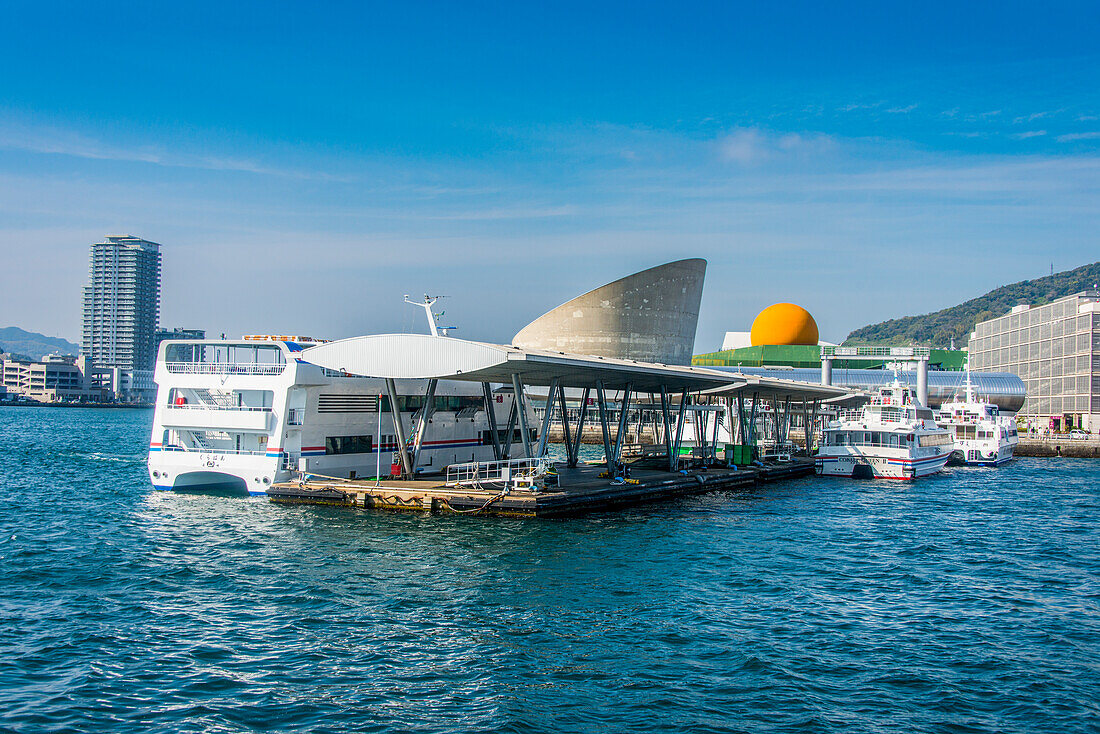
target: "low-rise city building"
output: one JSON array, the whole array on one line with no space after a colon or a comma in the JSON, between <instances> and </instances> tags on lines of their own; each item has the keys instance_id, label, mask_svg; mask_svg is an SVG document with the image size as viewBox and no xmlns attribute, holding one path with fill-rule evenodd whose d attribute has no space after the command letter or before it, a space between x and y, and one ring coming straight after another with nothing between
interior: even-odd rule
<instances>
[{"instance_id":1,"label":"low-rise city building","mask_svg":"<svg viewBox=\"0 0 1100 734\"><path fill-rule=\"evenodd\" d=\"M107 398L110 369L92 367L87 357L76 358L64 355L50 355L37 362L2 354L0 358L0 372L6 393L11 397L49 403L58 402L102 402Z\"/></svg>"}]
</instances>

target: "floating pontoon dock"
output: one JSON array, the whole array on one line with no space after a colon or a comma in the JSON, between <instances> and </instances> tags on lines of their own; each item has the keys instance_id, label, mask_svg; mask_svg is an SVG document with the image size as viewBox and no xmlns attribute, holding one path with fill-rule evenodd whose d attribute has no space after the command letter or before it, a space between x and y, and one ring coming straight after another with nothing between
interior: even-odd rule
<instances>
[{"instance_id":1,"label":"floating pontoon dock","mask_svg":"<svg viewBox=\"0 0 1100 734\"><path fill-rule=\"evenodd\" d=\"M558 467L558 486L539 489L515 489L505 494L500 487L487 484L479 488L446 485L442 480L387 480L377 483L373 480L312 479L307 481L276 484L267 493L274 502L336 505L387 510L517 517L555 517L599 511L713 491L739 489L762 483L812 474L815 468L811 459L799 458L790 462L748 467L735 470L720 468L673 473L665 471L641 469L630 472L636 484L616 483L598 475L606 470L602 466Z\"/></svg>"}]
</instances>

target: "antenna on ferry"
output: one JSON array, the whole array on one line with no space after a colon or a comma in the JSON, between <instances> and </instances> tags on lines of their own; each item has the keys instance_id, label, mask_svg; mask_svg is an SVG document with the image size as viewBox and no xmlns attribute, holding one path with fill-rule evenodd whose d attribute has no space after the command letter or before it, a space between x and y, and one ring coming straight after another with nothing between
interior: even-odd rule
<instances>
[{"instance_id":1,"label":"antenna on ferry","mask_svg":"<svg viewBox=\"0 0 1100 734\"><path fill-rule=\"evenodd\" d=\"M457 328L452 326L438 327L436 321L436 316L432 311L432 306L441 298L445 298L442 295L433 297L425 294L423 302L414 301L406 294L404 297L404 301L409 304L423 308L428 322L429 332L432 336L448 336L448 331ZM440 317L446 312L440 312Z\"/></svg>"}]
</instances>

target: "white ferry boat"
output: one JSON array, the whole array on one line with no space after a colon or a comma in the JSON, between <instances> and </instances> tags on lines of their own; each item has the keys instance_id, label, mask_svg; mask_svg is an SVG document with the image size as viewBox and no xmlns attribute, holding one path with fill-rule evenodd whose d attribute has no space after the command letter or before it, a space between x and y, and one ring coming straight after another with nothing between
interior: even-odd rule
<instances>
[{"instance_id":1,"label":"white ferry boat","mask_svg":"<svg viewBox=\"0 0 1100 734\"><path fill-rule=\"evenodd\" d=\"M242 490L261 495L275 482L286 481L301 472L335 478L389 477L397 459L398 439L384 379L348 376L304 362L299 353L314 341L299 337L267 336L230 340L195 340L165 341L160 348L155 373L158 388L148 462L152 485L163 490L191 488ZM491 405L501 445L510 447L510 459L523 457L522 439L511 392L486 390L478 383L439 381L415 463L415 472L436 473L455 463L494 460L496 452L485 405ZM410 452L425 400L427 380L397 380L399 416ZM528 408L528 426L536 426L533 412Z\"/></svg>"},{"instance_id":2,"label":"white ferry boat","mask_svg":"<svg viewBox=\"0 0 1100 734\"><path fill-rule=\"evenodd\" d=\"M870 403L858 411L849 411L827 425L821 447L816 457L817 474L862 478L887 478L909 480L939 472L943 469L953 449L951 433L937 425L932 412L915 401L908 388L902 388L896 379L891 387L883 387Z\"/></svg>"},{"instance_id":3,"label":"white ferry boat","mask_svg":"<svg viewBox=\"0 0 1100 734\"><path fill-rule=\"evenodd\" d=\"M997 466L1012 459L1018 440L1015 418L1000 415L998 405L980 401L975 397L968 371L964 401L944 402L936 416L937 423L953 433L954 450L949 460L951 464Z\"/></svg>"}]
</instances>

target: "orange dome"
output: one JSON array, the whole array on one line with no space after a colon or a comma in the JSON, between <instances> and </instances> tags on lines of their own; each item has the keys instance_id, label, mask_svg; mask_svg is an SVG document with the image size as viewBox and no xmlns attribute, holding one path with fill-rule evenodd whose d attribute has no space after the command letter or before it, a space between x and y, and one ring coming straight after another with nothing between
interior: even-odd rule
<instances>
[{"instance_id":1,"label":"orange dome","mask_svg":"<svg viewBox=\"0 0 1100 734\"><path fill-rule=\"evenodd\" d=\"M816 322L809 312L797 305L789 303L777 303L766 308L757 316L751 327L750 337L752 346L773 345L817 345L819 341L819 332Z\"/></svg>"}]
</instances>

